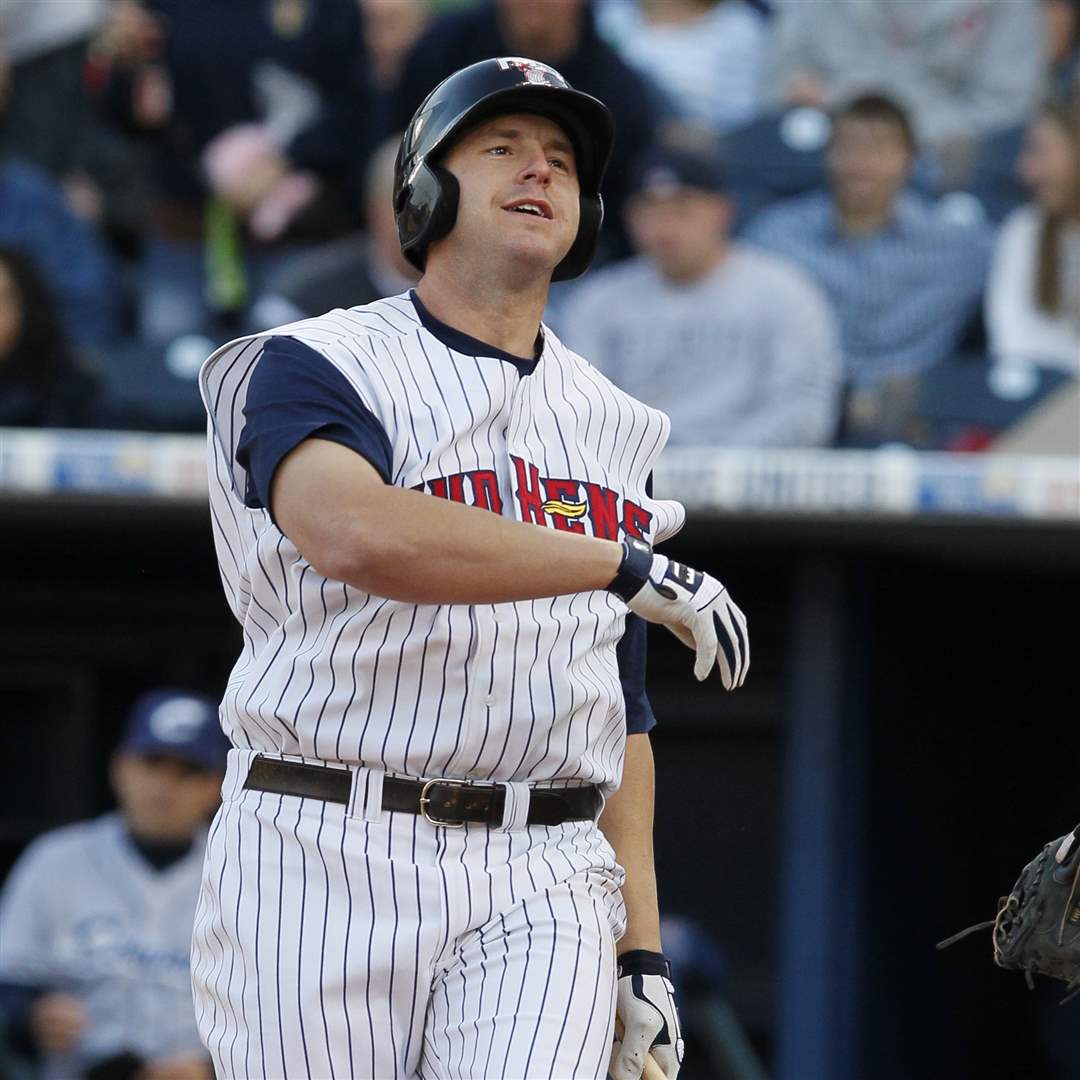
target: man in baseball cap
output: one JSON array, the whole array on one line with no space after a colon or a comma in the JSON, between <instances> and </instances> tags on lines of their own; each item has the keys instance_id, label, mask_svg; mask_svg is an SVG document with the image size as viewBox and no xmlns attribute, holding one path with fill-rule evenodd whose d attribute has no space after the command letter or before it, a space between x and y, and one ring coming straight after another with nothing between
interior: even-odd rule
<instances>
[{"instance_id":1,"label":"man in baseball cap","mask_svg":"<svg viewBox=\"0 0 1080 1080\"><path fill-rule=\"evenodd\" d=\"M130 709L124 733L110 763L110 780L118 803L116 812L61 828L35 839L16 864L0 897L0 1024L42 1064L42 1076L118 1080L136 1075L147 1080L209 1080L213 1069L197 1035L190 990L189 951L209 816L218 801L227 748L212 700L201 694L178 688L159 688L139 696Z\"/></svg>"},{"instance_id":2,"label":"man in baseball cap","mask_svg":"<svg viewBox=\"0 0 1080 1080\"><path fill-rule=\"evenodd\" d=\"M703 446L810 446L828 443L834 434L841 382L840 359L836 328L828 300L812 279L793 263L733 239L734 206L728 194L722 161L709 147L657 145L636 162L631 171L625 220L638 257L599 270L578 287L557 319L563 338L627 393L667 413L672 421L672 443Z\"/></svg>"}]
</instances>

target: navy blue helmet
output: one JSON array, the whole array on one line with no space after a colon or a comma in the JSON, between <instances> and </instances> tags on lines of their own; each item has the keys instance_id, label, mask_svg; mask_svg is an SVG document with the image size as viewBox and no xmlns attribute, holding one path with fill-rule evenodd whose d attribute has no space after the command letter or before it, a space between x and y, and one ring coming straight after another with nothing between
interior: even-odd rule
<instances>
[{"instance_id":1,"label":"navy blue helmet","mask_svg":"<svg viewBox=\"0 0 1080 1080\"><path fill-rule=\"evenodd\" d=\"M610 112L600 100L572 88L562 75L545 64L524 58L504 57L477 62L444 79L424 100L412 118L403 137L395 168L394 207L402 253L418 269L423 271L428 245L450 232L456 219L459 192L456 178L438 163L464 131L499 115L518 112L538 114L558 124L568 135L574 147L580 190L580 220L578 234L569 252L553 271L553 281L574 278L585 272L593 256L604 214L600 187L614 141L614 123Z\"/></svg>"}]
</instances>

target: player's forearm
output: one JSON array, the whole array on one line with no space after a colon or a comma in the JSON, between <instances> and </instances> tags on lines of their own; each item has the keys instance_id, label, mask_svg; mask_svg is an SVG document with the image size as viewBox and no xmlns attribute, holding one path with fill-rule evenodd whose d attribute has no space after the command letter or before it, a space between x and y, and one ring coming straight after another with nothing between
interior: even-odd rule
<instances>
[{"instance_id":1,"label":"player's forearm","mask_svg":"<svg viewBox=\"0 0 1080 1080\"><path fill-rule=\"evenodd\" d=\"M653 847L654 763L650 740L648 734L632 734L627 739L622 785L608 801L598 823L627 875L622 891L627 914L627 931L618 944L618 954L637 949L661 952L658 903Z\"/></svg>"},{"instance_id":2,"label":"player's forearm","mask_svg":"<svg viewBox=\"0 0 1080 1080\"><path fill-rule=\"evenodd\" d=\"M274 500L279 524L309 562L325 576L351 584L375 595L412 603L494 603L538 598L607 588L617 572L623 549L617 543L516 522L492 513L417 492L380 483L365 487L354 503L340 498L347 485L334 483L333 469L341 453L354 457L349 450L313 440L288 457L278 471L287 485L290 473L303 468L304 494L302 501ZM305 469L305 458L316 456L320 467Z\"/></svg>"}]
</instances>

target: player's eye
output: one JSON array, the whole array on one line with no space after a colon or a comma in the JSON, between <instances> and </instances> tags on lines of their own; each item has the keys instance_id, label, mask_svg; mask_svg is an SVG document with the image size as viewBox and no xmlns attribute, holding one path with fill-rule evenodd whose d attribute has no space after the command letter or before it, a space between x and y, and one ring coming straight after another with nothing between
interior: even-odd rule
<instances>
[{"instance_id":1,"label":"player's eye","mask_svg":"<svg viewBox=\"0 0 1080 1080\"><path fill-rule=\"evenodd\" d=\"M509 148L505 145L497 145L487 149L490 154L504 155L509 153Z\"/></svg>"},{"instance_id":2,"label":"player's eye","mask_svg":"<svg viewBox=\"0 0 1080 1080\"><path fill-rule=\"evenodd\" d=\"M564 171L568 171L568 163L563 159L558 157L549 159L549 163L554 167Z\"/></svg>"}]
</instances>

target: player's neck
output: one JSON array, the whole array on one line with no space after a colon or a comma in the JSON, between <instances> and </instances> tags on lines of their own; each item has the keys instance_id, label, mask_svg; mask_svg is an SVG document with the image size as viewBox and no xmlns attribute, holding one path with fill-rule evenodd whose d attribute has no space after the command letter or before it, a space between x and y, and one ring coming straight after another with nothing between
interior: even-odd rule
<instances>
[{"instance_id":1,"label":"player's neck","mask_svg":"<svg viewBox=\"0 0 1080 1080\"><path fill-rule=\"evenodd\" d=\"M417 296L432 315L449 326L512 355L527 358L533 357L541 319L547 300L548 284L546 280L529 287L517 288L488 280L481 283L467 277L440 273L427 273L416 286Z\"/></svg>"}]
</instances>

